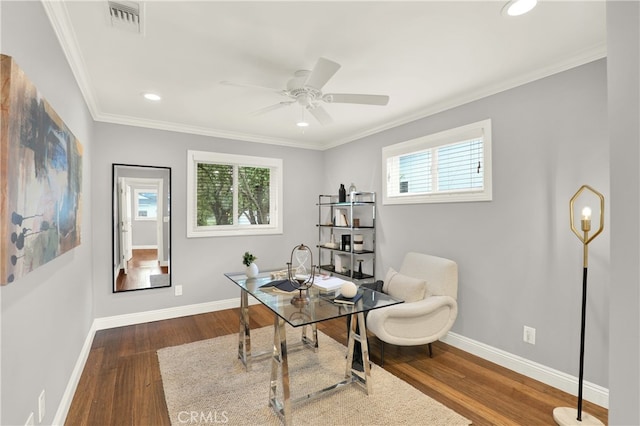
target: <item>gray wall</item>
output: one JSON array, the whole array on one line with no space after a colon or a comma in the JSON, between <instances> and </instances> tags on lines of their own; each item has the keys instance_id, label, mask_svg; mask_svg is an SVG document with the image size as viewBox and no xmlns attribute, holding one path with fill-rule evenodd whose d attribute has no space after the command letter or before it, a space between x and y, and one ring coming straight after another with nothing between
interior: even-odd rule
<instances>
[{"instance_id":1,"label":"gray wall","mask_svg":"<svg viewBox=\"0 0 640 426\"><path fill-rule=\"evenodd\" d=\"M46 415L42 424L51 424L93 319L93 305L91 281L92 237L92 204L91 175L93 143L93 122L40 2L4 2L0 3L1 13L1 51L15 60L82 144L84 149L83 164L81 245L0 290L1 304L1 407L0 425L23 425L32 411L37 425L37 399L42 389L46 392Z\"/></svg>"},{"instance_id":2,"label":"gray wall","mask_svg":"<svg viewBox=\"0 0 640 426\"><path fill-rule=\"evenodd\" d=\"M640 170L640 7L638 2L607 2L607 8L609 120L611 155L611 234L610 351L609 373L610 405L609 424L614 425L640 425L640 270L639 266L640 252L640 202Z\"/></svg>"},{"instance_id":3,"label":"gray wall","mask_svg":"<svg viewBox=\"0 0 640 426\"><path fill-rule=\"evenodd\" d=\"M600 60L355 142L326 152L327 177L325 191L334 189L339 181L354 182L359 189L381 192L381 147L485 119L492 119L493 198L491 202L379 206L378 211L378 276L384 276L388 267L398 268L406 251L424 252L454 259L460 264L459 316L452 330L458 334L576 376L578 371L582 269L582 245L569 228L569 200L582 184L589 184L609 196L609 174L607 133L606 60ZM609 251L609 232L605 232L590 244L590 259L586 351L588 360L584 379L606 387L608 383ZM536 345L525 344L522 338L524 325L536 328ZM371 167L354 170L349 166L354 161Z\"/></svg>"},{"instance_id":4,"label":"gray wall","mask_svg":"<svg viewBox=\"0 0 640 426\"><path fill-rule=\"evenodd\" d=\"M141 220L133 220L132 229L132 244L134 249L139 248L148 248L151 246L157 246L157 236L156 223L155 221Z\"/></svg>"},{"instance_id":5,"label":"gray wall","mask_svg":"<svg viewBox=\"0 0 640 426\"><path fill-rule=\"evenodd\" d=\"M324 153L106 124L93 124L40 2L1 2L2 52L14 57L84 146L82 245L0 291L2 313L1 424L23 424L29 412L37 412L37 396L44 387L47 393L46 425L51 422L93 318L237 297L237 291L221 277L223 271L243 269L239 258L246 249L255 252L262 268L282 266L280 251L300 242L314 242L317 192L334 193L340 183L354 182L359 189L380 191L380 150L382 146L489 117L493 119L494 151L494 201L486 203L419 206L379 206L379 274L399 264L406 250L419 250L454 258L460 263L460 317L453 331L574 375L577 371L581 258L578 240L568 231L568 200L582 183L588 183L605 193L612 219L591 246L586 379L610 388L610 424L640 424L639 360L640 354L638 219L640 195L638 115L638 40L639 13L637 2L608 2L608 12L610 161L607 142L607 109L605 61L600 61L421 120ZM285 235L280 236L189 239L185 238L186 149L196 149L280 157L285 160ZM175 284L183 284L185 295L177 298L169 289L111 295L110 251L111 247L110 171L112 162L154 164L173 167L173 260ZM529 347L520 340L524 324L538 328L537 344Z\"/></svg>"},{"instance_id":6,"label":"gray wall","mask_svg":"<svg viewBox=\"0 0 640 426\"><path fill-rule=\"evenodd\" d=\"M223 276L224 272L243 271L242 256L245 251L250 251L258 257L257 263L260 268L284 268L292 246L302 243L313 245L317 239L316 223L317 219L317 198L323 179L323 152L236 141L110 124L97 123L95 149L91 172L94 189L94 221L96 225L93 270L95 313L98 318L240 297L237 288ZM282 158L284 167L284 235L205 238L186 238L186 186L187 149ZM183 296L176 297L172 288L138 292L111 293L110 269L111 257L111 163L124 163L172 167L172 234L171 261L172 285L183 285Z\"/></svg>"}]
</instances>

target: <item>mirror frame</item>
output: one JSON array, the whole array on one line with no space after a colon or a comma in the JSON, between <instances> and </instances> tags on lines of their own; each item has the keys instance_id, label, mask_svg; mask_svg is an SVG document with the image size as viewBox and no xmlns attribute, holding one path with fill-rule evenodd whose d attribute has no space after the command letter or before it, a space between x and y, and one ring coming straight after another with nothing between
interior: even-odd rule
<instances>
[{"instance_id":1,"label":"mirror frame","mask_svg":"<svg viewBox=\"0 0 640 426\"><path fill-rule=\"evenodd\" d=\"M171 258L172 234L171 183L172 185L171 167L117 163L113 163L112 166L112 293L124 293L132 291L168 288L172 286ZM118 179L124 177L137 178L137 176L127 176L122 174L126 169L137 170L142 172L146 170L158 170L167 173L166 178L166 191L163 184L163 192L166 192L166 198L162 197L166 204L163 208L162 222L168 224L164 228L166 232L166 252L167 266L168 284L162 285L118 290L116 287L118 277L121 271L120 252L119 224L120 208L118 189ZM145 178L159 178L149 176Z\"/></svg>"}]
</instances>

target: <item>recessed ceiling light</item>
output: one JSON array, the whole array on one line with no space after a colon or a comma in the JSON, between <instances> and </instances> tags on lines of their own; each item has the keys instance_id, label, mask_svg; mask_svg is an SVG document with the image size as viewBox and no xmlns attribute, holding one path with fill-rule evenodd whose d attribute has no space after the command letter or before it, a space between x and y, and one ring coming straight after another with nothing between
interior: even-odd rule
<instances>
[{"instance_id":1,"label":"recessed ceiling light","mask_svg":"<svg viewBox=\"0 0 640 426\"><path fill-rule=\"evenodd\" d=\"M160 95L154 93L150 93L144 93L143 96L145 99L156 102L161 100L162 99Z\"/></svg>"},{"instance_id":2,"label":"recessed ceiling light","mask_svg":"<svg viewBox=\"0 0 640 426\"><path fill-rule=\"evenodd\" d=\"M299 127L308 127L309 125L309 123L304 121L300 121L295 124Z\"/></svg>"},{"instance_id":3,"label":"recessed ceiling light","mask_svg":"<svg viewBox=\"0 0 640 426\"><path fill-rule=\"evenodd\" d=\"M508 16L519 16L527 13L533 9L537 5L537 0L511 0L504 6L502 10L502 14Z\"/></svg>"}]
</instances>

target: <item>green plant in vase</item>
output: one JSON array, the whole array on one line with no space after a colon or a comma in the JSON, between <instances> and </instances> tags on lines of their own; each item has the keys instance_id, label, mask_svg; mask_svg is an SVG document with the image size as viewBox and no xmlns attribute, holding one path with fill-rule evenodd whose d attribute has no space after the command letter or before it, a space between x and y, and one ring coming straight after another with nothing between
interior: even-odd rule
<instances>
[{"instance_id":1,"label":"green plant in vase","mask_svg":"<svg viewBox=\"0 0 640 426\"><path fill-rule=\"evenodd\" d=\"M253 262L258 258L251 253L247 251L243 256L243 263L246 267L246 274L248 278L254 278L258 275L259 271L258 266Z\"/></svg>"}]
</instances>

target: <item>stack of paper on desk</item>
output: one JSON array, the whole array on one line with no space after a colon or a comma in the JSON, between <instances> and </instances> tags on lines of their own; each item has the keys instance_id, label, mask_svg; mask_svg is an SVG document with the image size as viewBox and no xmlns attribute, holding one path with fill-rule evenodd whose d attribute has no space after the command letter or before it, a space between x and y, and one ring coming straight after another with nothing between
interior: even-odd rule
<instances>
[{"instance_id":1,"label":"stack of paper on desk","mask_svg":"<svg viewBox=\"0 0 640 426\"><path fill-rule=\"evenodd\" d=\"M313 285L318 288L322 292L331 292L336 291L340 289L345 280L337 277L329 277L331 276L324 277L320 276L316 276Z\"/></svg>"}]
</instances>

